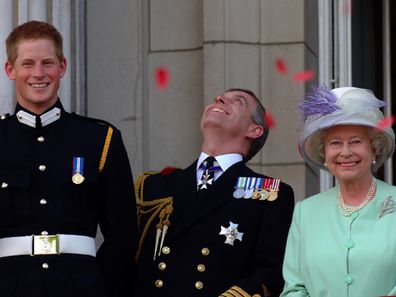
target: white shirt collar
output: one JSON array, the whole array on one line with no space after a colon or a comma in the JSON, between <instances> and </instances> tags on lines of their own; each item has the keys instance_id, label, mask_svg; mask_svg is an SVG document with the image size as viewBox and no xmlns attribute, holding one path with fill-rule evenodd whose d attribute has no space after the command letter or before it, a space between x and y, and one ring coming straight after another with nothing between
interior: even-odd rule
<instances>
[{"instance_id":1,"label":"white shirt collar","mask_svg":"<svg viewBox=\"0 0 396 297\"><path fill-rule=\"evenodd\" d=\"M236 163L241 161L244 159L243 158L241 154L233 153L230 154L226 154L215 156L216 160L218 164L221 168L224 173L229 167L230 167ZM200 156L197 162L197 170L199 169L202 163L209 155L203 152L201 152Z\"/></svg>"},{"instance_id":2,"label":"white shirt collar","mask_svg":"<svg viewBox=\"0 0 396 297\"><path fill-rule=\"evenodd\" d=\"M55 107L54 108L45 113L40 116L41 122L41 124L43 127L50 124L59 119L61 115L61 111L59 108ZM19 110L16 114L16 116L19 122L23 124L27 125L31 127L36 128L36 116L22 110Z\"/></svg>"}]
</instances>

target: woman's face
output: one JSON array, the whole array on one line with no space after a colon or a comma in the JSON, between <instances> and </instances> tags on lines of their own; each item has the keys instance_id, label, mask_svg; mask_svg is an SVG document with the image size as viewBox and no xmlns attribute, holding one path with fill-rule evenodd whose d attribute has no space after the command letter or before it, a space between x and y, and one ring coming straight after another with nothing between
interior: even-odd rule
<instances>
[{"instance_id":1,"label":"woman's face","mask_svg":"<svg viewBox=\"0 0 396 297\"><path fill-rule=\"evenodd\" d=\"M375 154L371 145L371 140L367 132L367 128L363 126L353 125L340 125L329 128L324 138L324 145L325 161L330 172L341 182L356 182L369 181L372 177L371 168L373 160L375 160Z\"/></svg>"}]
</instances>

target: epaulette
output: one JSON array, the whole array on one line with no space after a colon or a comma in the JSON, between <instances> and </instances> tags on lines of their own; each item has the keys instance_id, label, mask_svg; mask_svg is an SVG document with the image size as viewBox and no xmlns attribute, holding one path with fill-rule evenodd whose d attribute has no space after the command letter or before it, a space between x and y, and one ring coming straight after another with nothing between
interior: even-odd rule
<instances>
[{"instance_id":1,"label":"epaulette","mask_svg":"<svg viewBox=\"0 0 396 297\"><path fill-rule=\"evenodd\" d=\"M10 115L11 114L8 113L0 115L0 120L4 120L10 117Z\"/></svg>"},{"instance_id":2,"label":"epaulette","mask_svg":"<svg viewBox=\"0 0 396 297\"><path fill-rule=\"evenodd\" d=\"M82 115L75 113L77 112L73 112L70 114L76 117L81 119L90 121L98 123L104 125L112 127L114 130L115 126L108 122L102 119L95 118L89 117Z\"/></svg>"},{"instance_id":3,"label":"epaulette","mask_svg":"<svg viewBox=\"0 0 396 297\"><path fill-rule=\"evenodd\" d=\"M173 211L173 197L166 197L148 201L144 201L144 196L143 198L145 180L152 175L158 174L158 172L150 172L146 172L134 181L137 212L137 217L138 227L140 231L140 224L142 215L151 214L146 223L140 236L138 248L135 257L136 262L138 261L144 241L151 225L155 218L158 217L159 221L156 226L156 238L154 250L154 261L158 251L158 256L160 255L165 237L170 224L169 218Z\"/></svg>"},{"instance_id":4,"label":"epaulette","mask_svg":"<svg viewBox=\"0 0 396 297\"><path fill-rule=\"evenodd\" d=\"M99 171L100 173L103 169L105 165L106 160L112 137L115 128L113 125L106 121L99 119L92 118L80 115L72 111L71 115L80 119L90 121L104 125L108 127L106 137L105 139L101 157L99 165Z\"/></svg>"}]
</instances>

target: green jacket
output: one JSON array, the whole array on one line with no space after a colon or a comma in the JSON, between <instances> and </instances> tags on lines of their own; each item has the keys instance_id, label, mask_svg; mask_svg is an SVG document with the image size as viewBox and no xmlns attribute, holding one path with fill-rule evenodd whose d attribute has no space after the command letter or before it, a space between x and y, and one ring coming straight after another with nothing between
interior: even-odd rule
<instances>
[{"instance_id":1,"label":"green jacket","mask_svg":"<svg viewBox=\"0 0 396 297\"><path fill-rule=\"evenodd\" d=\"M282 297L308 296L313 297L372 297L396 295L396 212L387 213L377 220L382 208L382 202L390 196L396 201L396 188L381 181L377 180L377 189L375 198L362 209L348 217L343 216L339 210L337 200L338 186L298 203L295 208L291 228L289 232L283 268L285 285Z\"/></svg>"}]
</instances>

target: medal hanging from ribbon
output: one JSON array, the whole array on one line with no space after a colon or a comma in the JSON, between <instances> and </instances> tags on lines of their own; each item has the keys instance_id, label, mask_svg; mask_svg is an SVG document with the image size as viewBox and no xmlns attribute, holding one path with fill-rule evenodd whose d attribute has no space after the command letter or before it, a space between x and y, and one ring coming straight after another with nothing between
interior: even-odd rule
<instances>
[{"instance_id":1,"label":"medal hanging from ribbon","mask_svg":"<svg viewBox=\"0 0 396 297\"><path fill-rule=\"evenodd\" d=\"M273 201L277 199L278 195L279 188L280 184L280 179L265 179L263 184L263 188L267 190L269 194L268 195L267 200L269 201Z\"/></svg>"},{"instance_id":2,"label":"medal hanging from ribbon","mask_svg":"<svg viewBox=\"0 0 396 297\"><path fill-rule=\"evenodd\" d=\"M243 198L245 194L245 190L247 182L247 178L245 177L238 177L236 187L235 185L235 190L233 194L233 197L237 199Z\"/></svg>"},{"instance_id":3,"label":"medal hanging from ribbon","mask_svg":"<svg viewBox=\"0 0 396 297\"><path fill-rule=\"evenodd\" d=\"M84 180L85 179L83 175L84 171L84 157L74 157L73 159L73 163L72 182L75 184L81 184Z\"/></svg>"}]
</instances>

